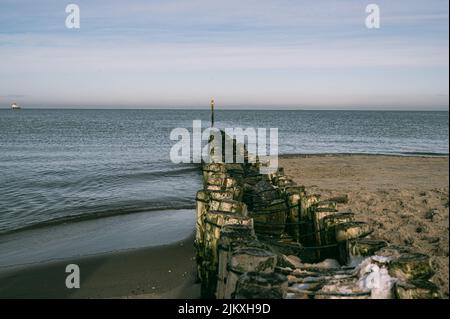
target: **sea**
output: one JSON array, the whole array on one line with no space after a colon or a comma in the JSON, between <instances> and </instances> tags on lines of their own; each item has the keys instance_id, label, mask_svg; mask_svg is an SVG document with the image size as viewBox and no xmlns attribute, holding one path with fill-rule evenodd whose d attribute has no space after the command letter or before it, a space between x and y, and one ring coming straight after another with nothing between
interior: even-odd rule
<instances>
[{"instance_id":1,"label":"sea","mask_svg":"<svg viewBox=\"0 0 450 319\"><path fill-rule=\"evenodd\" d=\"M167 244L184 239L193 233L195 226L195 192L202 187L199 163L172 163L169 152L177 141L169 138L173 129L182 127L192 132L193 120L201 120L204 128L210 125L210 111L203 110L25 109L15 111L1 108L0 113L0 269L64 259ZM306 154L347 153L434 156L449 155L449 119L447 111L361 111L216 110L215 115L215 126L223 128L278 128L279 154Z\"/></svg>"}]
</instances>

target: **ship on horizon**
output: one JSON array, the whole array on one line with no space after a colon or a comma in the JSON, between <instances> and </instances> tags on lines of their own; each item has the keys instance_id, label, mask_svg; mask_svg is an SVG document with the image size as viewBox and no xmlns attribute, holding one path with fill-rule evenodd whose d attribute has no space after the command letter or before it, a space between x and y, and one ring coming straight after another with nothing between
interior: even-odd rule
<instances>
[{"instance_id":1,"label":"ship on horizon","mask_svg":"<svg viewBox=\"0 0 450 319\"><path fill-rule=\"evenodd\" d=\"M18 110L22 108L18 105L18 104L14 102L14 103L11 104L11 109L14 110Z\"/></svg>"}]
</instances>

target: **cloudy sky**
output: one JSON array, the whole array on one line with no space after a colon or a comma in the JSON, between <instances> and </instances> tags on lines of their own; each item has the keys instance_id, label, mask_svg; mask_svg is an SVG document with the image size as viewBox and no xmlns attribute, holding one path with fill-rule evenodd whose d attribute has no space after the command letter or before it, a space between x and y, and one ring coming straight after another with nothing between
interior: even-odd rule
<instances>
[{"instance_id":1,"label":"cloudy sky","mask_svg":"<svg viewBox=\"0 0 450 319\"><path fill-rule=\"evenodd\" d=\"M207 108L210 97L215 97L219 106L231 108L377 109L447 109L449 96L449 5L447 0L348 1L252 0L161 0L95 1L91 0L51 1L0 0L0 107L8 107L13 100L26 107L109 107L119 108L170 107ZM370 3L377 3L381 10L381 29L369 29L365 27L366 7ZM67 29L65 8L70 2L79 5L81 12L81 29Z\"/></svg>"}]
</instances>

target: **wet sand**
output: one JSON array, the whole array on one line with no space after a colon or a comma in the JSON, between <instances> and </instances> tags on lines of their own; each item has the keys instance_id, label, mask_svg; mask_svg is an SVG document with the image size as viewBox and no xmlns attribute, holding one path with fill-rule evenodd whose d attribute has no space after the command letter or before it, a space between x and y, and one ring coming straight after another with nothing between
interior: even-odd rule
<instances>
[{"instance_id":1,"label":"wet sand","mask_svg":"<svg viewBox=\"0 0 450 319\"><path fill-rule=\"evenodd\" d=\"M439 286L447 298L449 291L449 188L449 157L419 157L364 155L290 155L280 157L279 166L285 168L285 173L301 185L305 185L309 193L320 193L323 199L348 193L350 203L340 206L340 211L351 211L355 213L358 220L369 222L375 230L372 236L386 240L391 243L411 246L415 250L429 255L436 273L432 280Z\"/></svg>"},{"instance_id":2,"label":"wet sand","mask_svg":"<svg viewBox=\"0 0 450 319\"><path fill-rule=\"evenodd\" d=\"M64 261L47 264L30 266L24 268L5 271L0 271L0 298L198 298L200 294L199 284L195 284L195 254L193 244L193 236L184 240L170 245L98 255L92 257L69 259ZM65 268L68 263L75 263L80 267L81 289L67 289L65 285L66 274Z\"/></svg>"}]
</instances>

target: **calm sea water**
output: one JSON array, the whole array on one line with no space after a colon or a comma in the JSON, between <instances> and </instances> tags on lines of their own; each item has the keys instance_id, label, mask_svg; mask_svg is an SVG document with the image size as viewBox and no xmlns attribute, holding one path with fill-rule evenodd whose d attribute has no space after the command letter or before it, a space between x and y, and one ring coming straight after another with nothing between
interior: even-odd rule
<instances>
[{"instance_id":1,"label":"calm sea water","mask_svg":"<svg viewBox=\"0 0 450 319\"><path fill-rule=\"evenodd\" d=\"M169 151L174 142L169 139L170 131L176 127L192 128L192 120L200 119L208 126L209 111L151 110L24 110L18 111L0 110L0 235L31 228L71 223L82 220L93 220L115 215L126 215L147 212L151 221L152 211L182 211L194 207L195 190L201 188L199 167L193 164L172 164L169 160ZM221 127L275 127L279 129L279 147L281 153L377 153L400 154L448 154L448 112L369 112L347 111L217 111L216 120Z\"/></svg>"}]
</instances>

